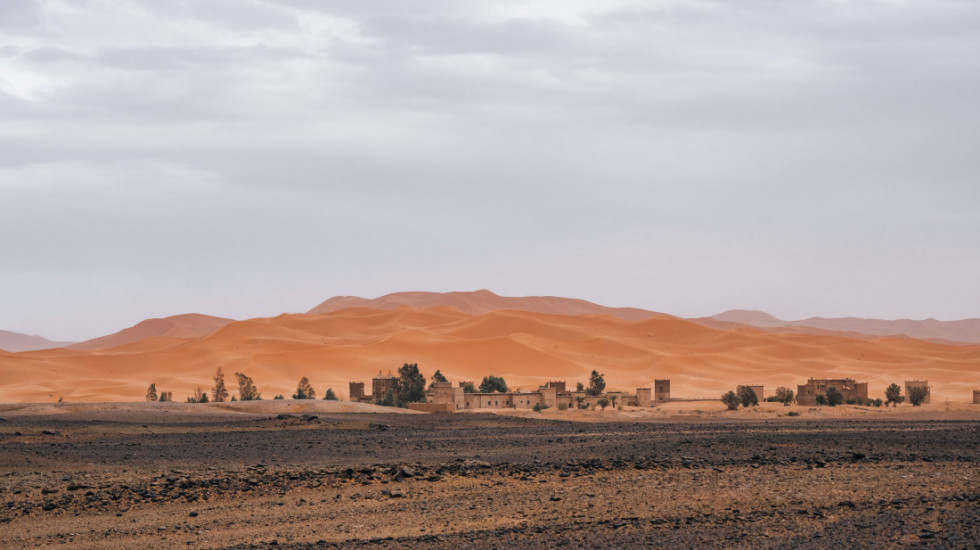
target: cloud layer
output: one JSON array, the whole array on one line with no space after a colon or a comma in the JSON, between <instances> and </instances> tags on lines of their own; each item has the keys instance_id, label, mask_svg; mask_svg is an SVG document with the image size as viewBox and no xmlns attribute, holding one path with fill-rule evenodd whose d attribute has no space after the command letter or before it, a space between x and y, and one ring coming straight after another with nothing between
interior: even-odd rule
<instances>
[{"instance_id":1,"label":"cloud layer","mask_svg":"<svg viewBox=\"0 0 980 550\"><path fill-rule=\"evenodd\" d=\"M736 307L762 308L783 318L842 315L957 318L980 315L980 156L980 5L970 1L521 2L401 1L51 0L0 4L0 328L71 340L95 336L150 316L196 311L239 317L305 310L332 294L376 295L406 289L451 290L487 287L504 294L560 294L693 316Z\"/></svg>"}]
</instances>

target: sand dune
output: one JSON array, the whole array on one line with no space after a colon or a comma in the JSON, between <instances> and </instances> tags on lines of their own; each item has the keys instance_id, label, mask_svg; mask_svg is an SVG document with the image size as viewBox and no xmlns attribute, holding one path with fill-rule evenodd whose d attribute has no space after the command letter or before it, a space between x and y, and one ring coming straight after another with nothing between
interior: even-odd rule
<instances>
[{"instance_id":1,"label":"sand dune","mask_svg":"<svg viewBox=\"0 0 980 550\"><path fill-rule=\"evenodd\" d=\"M751 310L730 310L714 316L692 320L716 328L729 328L732 323L763 328L772 328L785 331L792 328L805 332L833 332L859 334L871 336L906 336L911 338L966 343L980 343L980 319L975 318L952 321L941 321L934 319L915 320L909 319L889 320L848 317L844 318L830 318L812 317L807 319L794 321L785 321L763 312Z\"/></svg>"},{"instance_id":2,"label":"sand dune","mask_svg":"<svg viewBox=\"0 0 980 550\"><path fill-rule=\"evenodd\" d=\"M30 335L2 330L0 330L0 350L15 352L49 349L63 347L70 344L69 342L55 342L36 335Z\"/></svg>"},{"instance_id":3,"label":"sand dune","mask_svg":"<svg viewBox=\"0 0 980 550\"><path fill-rule=\"evenodd\" d=\"M113 334L70 345L69 349L88 350L110 348L139 342L151 337L188 338L196 338L211 333L225 325L232 323L232 319L223 318L199 314L184 314L163 318L158 318L145 320L133 326Z\"/></svg>"},{"instance_id":4,"label":"sand dune","mask_svg":"<svg viewBox=\"0 0 980 550\"><path fill-rule=\"evenodd\" d=\"M980 385L980 345L951 345L905 338L855 338L833 334L782 333L741 326L719 330L686 320L663 316L629 320L609 315L564 315L508 310L469 314L448 307L422 308L403 306L396 309L353 308L324 314L298 314L228 323L207 334L194 338L174 337L147 330L151 337L110 348L87 350L59 349L0 355L0 402L53 401L62 396L67 401L128 401L141 399L150 381L182 400L197 387L210 388L216 367L223 368L232 387L233 373L240 370L252 376L266 400L277 394L291 395L300 376L308 376L320 395L328 386L346 397L348 380L366 380L379 371L393 371L406 362L417 362L428 377L438 368L452 380L477 380L488 374L502 375L513 387L533 388L550 379L585 382L592 368L604 373L611 388L626 389L652 385L654 379L670 378L674 396L713 398L738 384L763 383L771 392L778 384L793 387L810 377L850 377L871 382L871 394L882 394L887 384L915 378L929 379L936 400L966 401Z\"/></svg>"},{"instance_id":5,"label":"sand dune","mask_svg":"<svg viewBox=\"0 0 980 550\"><path fill-rule=\"evenodd\" d=\"M416 308L427 308L447 306L462 312L476 315L492 311L504 309L564 315L609 315L629 320L643 319L664 314L636 308L619 308L602 306L585 300L550 296L504 297L485 289L471 292L450 292L446 293L426 292L399 292L372 299L349 296L332 297L309 311L310 314L323 314L355 307L363 307L377 309L394 309L404 306L410 306Z\"/></svg>"}]
</instances>

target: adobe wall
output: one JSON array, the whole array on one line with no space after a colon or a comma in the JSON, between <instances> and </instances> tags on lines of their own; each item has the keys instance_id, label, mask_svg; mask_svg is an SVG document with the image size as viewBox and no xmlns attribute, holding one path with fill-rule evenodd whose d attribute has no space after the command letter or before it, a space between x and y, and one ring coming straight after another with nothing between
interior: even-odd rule
<instances>
[{"instance_id":1,"label":"adobe wall","mask_svg":"<svg viewBox=\"0 0 980 550\"><path fill-rule=\"evenodd\" d=\"M974 390L973 393L973 404L980 404L980 390Z\"/></svg>"},{"instance_id":2,"label":"adobe wall","mask_svg":"<svg viewBox=\"0 0 980 550\"><path fill-rule=\"evenodd\" d=\"M670 400L670 379L665 380L655 380L654 389L654 398L656 402L664 402Z\"/></svg>"}]
</instances>

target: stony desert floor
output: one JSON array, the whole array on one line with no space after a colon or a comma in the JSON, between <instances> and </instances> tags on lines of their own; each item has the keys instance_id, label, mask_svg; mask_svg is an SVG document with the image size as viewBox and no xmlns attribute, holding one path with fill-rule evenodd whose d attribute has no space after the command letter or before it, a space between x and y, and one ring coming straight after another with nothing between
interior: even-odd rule
<instances>
[{"instance_id":1,"label":"stony desert floor","mask_svg":"<svg viewBox=\"0 0 980 550\"><path fill-rule=\"evenodd\" d=\"M368 546L374 548L641 547L811 548L980 547L980 421L896 417L631 420L613 416L605 421L582 422L483 414L445 415L318 412L297 412L286 403L283 412L151 404L106 410L90 407L58 411L0 407L0 538L6 548L61 546L84 548L181 547L206 548L303 548Z\"/></svg>"}]
</instances>

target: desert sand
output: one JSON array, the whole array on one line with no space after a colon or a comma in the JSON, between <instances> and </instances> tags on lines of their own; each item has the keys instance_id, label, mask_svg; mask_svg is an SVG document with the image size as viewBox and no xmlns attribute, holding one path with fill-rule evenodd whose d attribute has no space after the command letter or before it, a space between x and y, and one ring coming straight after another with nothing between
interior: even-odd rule
<instances>
[{"instance_id":1,"label":"desert sand","mask_svg":"<svg viewBox=\"0 0 980 550\"><path fill-rule=\"evenodd\" d=\"M405 362L416 363L427 377L438 369L451 380L478 380L489 374L503 376L512 387L533 389L547 380L585 381L593 368L605 374L609 390L651 386L654 379L671 378L673 396L714 398L738 384L764 384L769 392L779 386L793 387L811 377L847 377L870 382L870 394L880 396L888 384L909 379L927 379L933 388L933 403L971 401L973 388L980 388L980 345L953 345L903 338L788 333L744 327L717 329L667 315L631 320L609 315L571 315L503 310L474 314L447 307L401 306L395 309L352 308L321 314L285 314L277 317L225 323L204 335L177 329L168 332L148 331L148 339L121 338L110 342L116 346L99 349L57 349L0 355L0 402L124 401L141 400L150 381L182 402L196 387L210 388L215 370L221 366L234 392L233 372L244 372L253 378L265 399L293 393L300 377L307 375L321 396L328 386L344 399L349 380L369 380L375 373L394 371Z\"/></svg>"}]
</instances>

